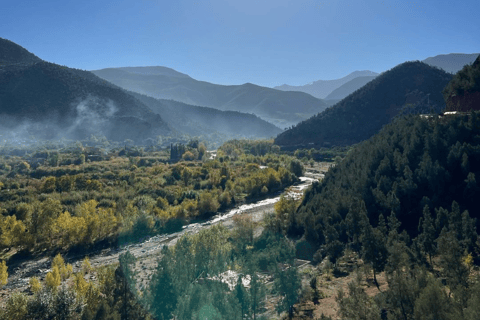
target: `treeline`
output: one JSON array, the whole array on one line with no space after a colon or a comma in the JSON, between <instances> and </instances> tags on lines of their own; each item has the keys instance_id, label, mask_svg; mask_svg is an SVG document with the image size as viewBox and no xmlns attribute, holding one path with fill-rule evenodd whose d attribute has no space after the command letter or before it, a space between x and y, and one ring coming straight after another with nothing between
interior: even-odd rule
<instances>
[{"instance_id":1,"label":"treeline","mask_svg":"<svg viewBox=\"0 0 480 320\"><path fill-rule=\"evenodd\" d=\"M354 251L372 268L375 283L377 273L385 271L388 288L373 298L368 296L358 282L350 284L347 295L341 294L338 300L340 308L339 315L345 319L477 319L480 311L479 294L480 285L471 272L480 255L477 231L479 214L477 198L480 194L480 189L476 181L480 171L480 115L477 111L466 115L424 119L418 116L411 116L400 119L382 129L380 133L351 150L347 157L330 170L321 183L316 183L307 191L303 201L287 228L290 235L302 238L311 247L310 258L318 262L326 258L335 263L347 251Z\"/></svg>"}]
</instances>

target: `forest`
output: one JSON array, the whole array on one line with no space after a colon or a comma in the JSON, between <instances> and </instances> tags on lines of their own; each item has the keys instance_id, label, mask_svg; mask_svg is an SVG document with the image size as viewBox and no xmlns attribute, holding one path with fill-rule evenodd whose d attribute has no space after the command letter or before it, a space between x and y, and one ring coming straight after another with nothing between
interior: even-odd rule
<instances>
[{"instance_id":1,"label":"forest","mask_svg":"<svg viewBox=\"0 0 480 320\"><path fill-rule=\"evenodd\" d=\"M302 203L287 228L290 236L307 242L312 250L303 252L319 263L326 257L335 266L340 258L349 253L355 253L373 271L373 283L379 286L376 277L379 273L385 273L388 289L380 292L373 298L366 295L359 281L353 282L349 285L347 294L339 295L340 316L345 319L477 319L480 311L480 285L476 269L480 253L477 233L479 213L477 200L480 190L476 180L480 173L480 114L473 111L464 115L422 117L418 116L408 116L386 126L374 137L357 145L346 157L327 173L323 181L315 184L306 193Z\"/></svg>"}]
</instances>

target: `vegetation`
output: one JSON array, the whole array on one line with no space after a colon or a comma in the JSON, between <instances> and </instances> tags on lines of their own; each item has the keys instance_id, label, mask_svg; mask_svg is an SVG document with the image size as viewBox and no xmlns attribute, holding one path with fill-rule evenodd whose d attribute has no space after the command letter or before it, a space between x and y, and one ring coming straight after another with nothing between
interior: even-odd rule
<instances>
[{"instance_id":1,"label":"vegetation","mask_svg":"<svg viewBox=\"0 0 480 320\"><path fill-rule=\"evenodd\" d=\"M7 300L4 308L0 310L0 319L10 319L14 317L44 319L170 319L174 316L177 319L265 319L258 314L263 313L266 293L279 295L278 312L289 311L297 300L300 287L299 276L294 265L295 250L292 242L281 235L274 235L269 227L260 238L251 241L251 246L243 247L242 232L230 232L219 224L194 235L182 236L172 248L164 246L156 268L150 279L148 286L141 290L137 289L136 283L135 258L128 251L119 257L119 265L92 269L87 267L89 260L84 260L84 269L80 272L73 274L70 265L65 265L61 256L57 255L52 262L52 271L48 273L44 284L40 283L37 278L30 278L30 289L33 295L29 297L22 293L13 294ZM264 276L259 273L265 271L276 275L277 280L273 286L266 287ZM253 228L252 220L243 217L240 228ZM88 281L94 275L99 281ZM233 278L228 275L234 274Z\"/></svg>"},{"instance_id":2,"label":"vegetation","mask_svg":"<svg viewBox=\"0 0 480 320\"><path fill-rule=\"evenodd\" d=\"M206 147L202 144L194 141L181 148L185 161L170 164L168 152L150 152L121 149L96 158L87 153L93 149L78 144L60 152L54 150L37 152L19 157L6 156L0 159L1 202L0 248L33 251L57 249L65 250L74 246L87 248L105 239L140 237L159 232L173 231L192 219L201 219L251 198L259 197L282 189L296 181L301 169L301 164L291 166L296 160L288 155L268 154L262 155L243 154L233 159L221 156L216 160L206 160ZM182 158L176 147L176 157ZM191 161L201 158L206 161Z\"/></svg>"},{"instance_id":3,"label":"vegetation","mask_svg":"<svg viewBox=\"0 0 480 320\"><path fill-rule=\"evenodd\" d=\"M378 76L373 80L335 105L282 133L275 139L275 143L285 148L313 148L350 145L366 140L378 132L382 127L390 122L398 113L416 113L420 110L426 110L427 114L433 108L437 113L444 109L445 105L441 92L451 79L451 75L441 70L429 66L420 62L406 62ZM405 107L415 110L401 110Z\"/></svg>"},{"instance_id":4,"label":"vegetation","mask_svg":"<svg viewBox=\"0 0 480 320\"><path fill-rule=\"evenodd\" d=\"M406 117L386 126L379 134L357 146L348 155L326 174L325 179L308 190L288 228L290 236L301 237L314 247L312 259L319 262L328 257L334 264L348 250L356 251L373 272L373 282L378 285L376 277L380 272L385 272L388 288L373 298L366 295L358 282L350 283L347 295L339 294L340 316L344 319L371 319L380 318L382 309L388 319L466 319L477 312L471 301L478 299L478 281L472 278L471 270L480 253L477 233L478 221L478 208L475 200L480 193L474 178L480 174L479 112L464 115L425 119L417 116Z\"/></svg>"},{"instance_id":5,"label":"vegetation","mask_svg":"<svg viewBox=\"0 0 480 320\"><path fill-rule=\"evenodd\" d=\"M480 56L475 59L472 65L465 65L453 78L443 91L443 93L447 106L446 111L459 111L480 110Z\"/></svg>"}]
</instances>

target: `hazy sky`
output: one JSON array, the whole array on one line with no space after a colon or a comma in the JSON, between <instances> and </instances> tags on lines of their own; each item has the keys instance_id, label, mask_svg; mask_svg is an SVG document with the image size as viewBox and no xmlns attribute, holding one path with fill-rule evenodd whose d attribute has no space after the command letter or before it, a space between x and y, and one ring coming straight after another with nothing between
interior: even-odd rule
<instances>
[{"instance_id":1,"label":"hazy sky","mask_svg":"<svg viewBox=\"0 0 480 320\"><path fill-rule=\"evenodd\" d=\"M44 60L71 67L89 70L111 67L160 65L169 67L189 75L196 79L222 84L241 84L247 82L268 86L284 84L301 85L320 79L336 79L356 70L384 71L408 60L420 60L442 53L469 53L480 52L480 0L456 1L433 0L417 1L375 1L345 0L328 1L306 0L205 0L192 1L180 0L157 1L151 0L83 0L79 1L23 0L2 0L0 11L0 36L18 43Z\"/></svg>"}]
</instances>

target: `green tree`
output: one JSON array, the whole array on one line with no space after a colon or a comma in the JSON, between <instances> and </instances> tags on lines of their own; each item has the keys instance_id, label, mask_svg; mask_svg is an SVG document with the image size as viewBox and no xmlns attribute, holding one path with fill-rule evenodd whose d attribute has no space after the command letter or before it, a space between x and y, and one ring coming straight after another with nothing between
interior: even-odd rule
<instances>
[{"instance_id":1,"label":"green tree","mask_svg":"<svg viewBox=\"0 0 480 320\"><path fill-rule=\"evenodd\" d=\"M280 313L283 311L287 311L290 319L292 319L293 315L293 305L297 302L301 285L301 280L297 270L294 265L288 265L283 268L277 268L274 285L275 290L280 294L281 298L277 306L277 312Z\"/></svg>"},{"instance_id":2,"label":"green tree","mask_svg":"<svg viewBox=\"0 0 480 320\"><path fill-rule=\"evenodd\" d=\"M113 293L114 299L122 320L135 319L146 319L147 315L145 311L138 301L135 286L135 282L134 280L135 274L133 270L135 262L135 258L128 250L127 252L119 256L119 265L115 271L115 279L116 287Z\"/></svg>"},{"instance_id":3,"label":"green tree","mask_svg":"<svg viewBox=\"0 0 480 320\"><path fill-rule=\"evenodd\" d=\"M380 230L373 228L368 224L364 227L362 237L361 235L362 249L362 257L366 263L368 263L372 266L375 284L379 289L379 285L376 276L377 273L383 271L387 262L388 255L388 251L386 245L386 239Z\"/></svg>"},{"instance_id":4,"label":"green tree","mask_svg":"<svg viewBox=\"0 0 480 320\"><path fill-rule=\"evenodd\" d=\"M436 251L435 242L435 230L434 221L431 216L430 211L426 204L423 210L423 216L419 222L419 231L420 233L418 237L419 239L419 243L424 252L429 256L430 265L432 265L432 255L434 255Z\"/></svg>"},{"instance_id":5,"label":"green tree","mask_svg":"<svg viewBox=\"0 0 480 320\"><path fill-rule=\"evenodd\" d=\"M447 231L445 227L441 233L438 239L437 238L438 251L440 258L440 265L442 268L442 273L447 280L447 283L452 290L456 290L459 286L463 287L467 287L467 285L469 270L462 261L463 255L463 251L455 234L453 231Z\"/></svg>"},{"instance_id":6,"label":"green tree","mask_svg":"<svg viewBox=\"0 0 480 320\"><path fill-rule=\"evenodd\" d=\"M3 312L3 315L0 310L0 319L6 319L4 320L15 319L26 319L27 314L28 312L27 308L28 300L27 296L23 293L15 292L10 295L6 301Z\"/></svg>"},{"instance_id":7,"label":"green tree","mask_svg":"<svg viewBox=\"0 0 480 320\"><path fill-rule=\"evenodd\" d=\"M452 307L448 297L441 285L438 281L431 279L425 289L424 287L419 296L415 301L414 314L414 319L437 320L446 320L451 319L449 313Z\"/></svg>"},{"instance_id":8,"label":"green tree","mask_svg":"<svg viewBox=\"0 0 480 320\"><path fill-rule=\"evenodd\" d=\"M171 319L173 311L175 310L177 303L177 291L174 285L173 280L172 259L170 250L165 246L162 251L163 257L158 260L158 265L149 285L149 301L150 309L157 318L162 320Z\"/></svg>"},{"instance_id":9,"label":"green tree","mask_svg":"<svg viewBox=\"0 0 480 320\"><path fill-rule=\"evenodd\" d=\"M348 295L346 295L342 289L339 290L336 299L339 306L338 313L342 319L357 320L380 320L380 311L373 298L369 297L360 285L359 280L355 281L351 281L348 285Z\"/></svg>"},{"instance_id":10,"label":"green tree","mask_svg":"<svg viewBox=\"0 0 480 320\"><path fill-rule=\"evenodd\" d=\"M239 274L236 285L234 289L233 293L237 299L240 305L240 319L244 319L245 315L248 313L248 309L250 304L248 293L248 292L243 285L243 276Z\"/></svg>"}]
</instances>

